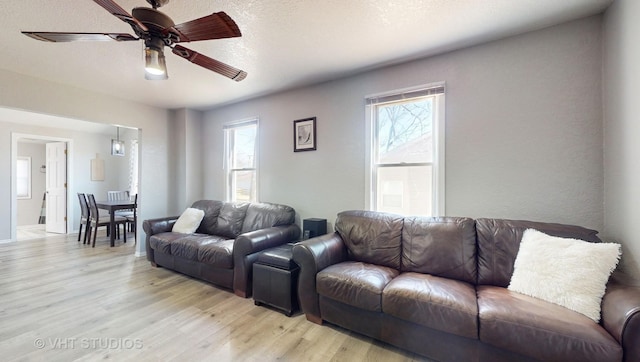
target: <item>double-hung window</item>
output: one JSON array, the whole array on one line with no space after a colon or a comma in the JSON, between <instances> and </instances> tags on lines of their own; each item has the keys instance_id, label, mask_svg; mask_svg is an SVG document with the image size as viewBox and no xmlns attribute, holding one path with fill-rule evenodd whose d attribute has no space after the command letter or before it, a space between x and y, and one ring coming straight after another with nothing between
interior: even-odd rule
<instances>
[{"instance_id":1,"label":"double-hung window","mask_svg":"<svg viewBox=\"0 0 640 362\"><path fill-rule=\"evenodd\" d=\"M382 211L407 215L440 216L444 214L444 84L437 84L417 88L407 89L366 98L368 138L367 169L367 205L370 210Z\"/></svg>"},{"instance_id":2,"label":"double-hung window","mask_svg":"<svg viewBox=\"0 0 640 362\"><path fill-rule=\"evenodd\" d=\"M226 186L225 184L226 198L229 201L257 202L257 144L258 122L257 118L245 121L237 122L224 125L225 155L225 164Z\"/></svg>"}]
</instances>

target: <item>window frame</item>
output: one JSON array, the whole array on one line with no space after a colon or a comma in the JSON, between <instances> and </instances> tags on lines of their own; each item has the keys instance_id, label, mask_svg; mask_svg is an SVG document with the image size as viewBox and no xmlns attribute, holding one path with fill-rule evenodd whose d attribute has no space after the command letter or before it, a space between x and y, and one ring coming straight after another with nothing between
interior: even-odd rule
<instances>
[{"instance_id":1,"label":"window frame","mask_svg":"<svg viewBox=\"0 0 640 362\"><path fill-rule=\"evenodd\" d=\"M444 82L438 82L371 95L365 97L365 132L366 136L365 167L365 206L367 210L377 210L377 188L378 168L399 167L432 166L432 195L431 216L445 216L445 106L446 90ZM376 164L376 155L378 144L376 106L406 100L417 99L423 97L434 97L433 138L432 151L433 157L432 162ZM418 95L423 91L428 92L442 87L442 91L434 94Z\"/></svg>"},{"instance_id":2,"label":"window frame","mask_svg":"<svg viewBox=\"0 0 640 362\"><path fill-rule=\"evenodd\" d=\"M258 117L254 117L238 121L225 123L223 126L224 148L223 165L225 182L224 180L225 197L226 201L233 202L237 201L235 198L236 193L233 186L235 173L239 172L254 171L255 183L254 198L250 198L249 202L258 202L259 198L259 174L258 170L259 160L259 121ZM231 158L233 154L231 135L230 130L246 127L252 125L256 127L256 133L254 143L254 167L232 168L233 162Z\"/></svg>"}]
</instances>

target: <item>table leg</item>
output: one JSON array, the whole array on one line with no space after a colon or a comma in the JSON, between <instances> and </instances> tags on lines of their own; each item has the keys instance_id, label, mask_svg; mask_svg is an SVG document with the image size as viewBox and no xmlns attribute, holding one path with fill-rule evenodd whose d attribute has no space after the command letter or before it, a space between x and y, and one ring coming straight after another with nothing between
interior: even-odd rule
<instances>
[{"instance_id":1,"label":"table leg","mask_svg":"<svg viewBox=\"0 0 640 362\"><path fill-rule=\"evenodd\" d=\"M110 246L113 247L114 247L115 244L114 239L116 230L115 229L115 217L114 219L115 214L115 210L111 209L110 210L110 226L109 226L111 231L110 232Z\"/></svg>"}]
</instances>

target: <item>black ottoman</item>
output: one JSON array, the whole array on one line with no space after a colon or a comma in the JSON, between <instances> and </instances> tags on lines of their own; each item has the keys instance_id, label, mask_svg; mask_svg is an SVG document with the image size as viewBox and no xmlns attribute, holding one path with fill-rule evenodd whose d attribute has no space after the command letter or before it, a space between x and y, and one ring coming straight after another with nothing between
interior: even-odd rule
<instances>
[{"instance_id":1,"label":"black ottoman","mask_svg":"<svg viewBox=\"0 0 640 362\"><path fill-rule=\"evenodd\" d=\"M264 251L258 256L256 261L253 265L253 297L255 305L265 304L284 311L287 316L291 316L298 308L297 287L299 268L296 263L292 260L292 248L293 244L289 243L270 249Z\"/></svg>"}]
</instances>

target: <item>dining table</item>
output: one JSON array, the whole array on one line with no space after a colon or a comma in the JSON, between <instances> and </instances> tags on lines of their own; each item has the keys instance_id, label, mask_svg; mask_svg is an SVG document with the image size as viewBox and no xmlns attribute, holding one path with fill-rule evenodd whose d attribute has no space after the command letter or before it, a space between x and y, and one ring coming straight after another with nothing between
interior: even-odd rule
<instances>
[{"instance_id":1,"label":"dining table","mask_svg":"<svg viewBox=\"0 0 640 362\"><path fill-rule=\"evenodd\" d=\"M115 242L116 228L115 217L115 213L117 210L130 209L135 209L136 205L135 201L131 200L109 200L105 201L96 201L96 206L100 209L108 210L110 217L110 246L114 248ZM126 232L126 230L123 231Z\"/></svg>"}]
</instances>

